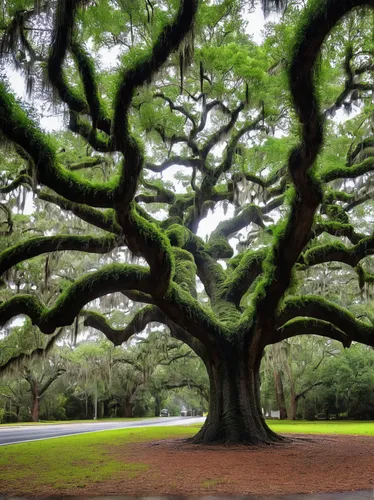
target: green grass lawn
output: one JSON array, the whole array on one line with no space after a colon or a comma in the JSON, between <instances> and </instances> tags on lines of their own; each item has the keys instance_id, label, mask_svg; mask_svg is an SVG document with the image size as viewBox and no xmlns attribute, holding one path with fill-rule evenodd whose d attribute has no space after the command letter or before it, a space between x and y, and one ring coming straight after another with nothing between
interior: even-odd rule
<instances>
[{"instance_id":1,"label":"green grass lawn","mask_svg":"<svg viewBox=\"0 0 374 500\"><path fill-rule=\"evenodd\" d=\"M50 439L0 447L0 493L33 494L43 486L43 492L60 493L70 489L81 488L107 480L123 480L139 477L140 482L143 474L147 474L148 464L133 462L126 460L126 445L138 442L191 436L196 433L200 425L193 424L188 426L179 426L131 428L83 434L55 439ZM268 422L272 429L279 433L349 434L374 436L374 422L330 421L302 422L272 421Z\"/></svg>"},{"instance_id":2,"label":"green grass lawn","mask_svg":"<svg viewBox=\"0 0 374 500\"><path fill-rule=\"evenodd\" d=\"M287 433L318 434L344 434L363 435L374 436L374 421L339 421L335 420L331 421L285 421L271 420L266 423L276 432L280 434Z\"/></svg>"},{"instance_id":3,"label":"green grass lawn","mask_svg":"<svg viewBox=\"0 0 374 500\"><path fill-rule=\"evenodd\" d=\"M61 491L71 488L83 488L87 485L107 479L126 478L136 477L139 473L147 471L147 464L127 462L121 454L116 455L115 449L131 443L180 437L187 437L193 435L197 430L191 426L176 426L174 427L159 427L127 429L90 433L0 447L0 492L17 492L21 486L23 494L32 494L35 489L42 485L54 492Z\"/></svg>"}]
</instances>

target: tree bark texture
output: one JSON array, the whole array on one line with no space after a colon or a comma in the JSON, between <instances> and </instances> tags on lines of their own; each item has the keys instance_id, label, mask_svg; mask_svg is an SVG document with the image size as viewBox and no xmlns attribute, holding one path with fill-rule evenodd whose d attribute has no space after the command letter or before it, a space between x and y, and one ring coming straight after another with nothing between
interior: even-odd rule
<instances>
[{"instance_id":1,"label":"tree bark texture","mask_svg":"<svg viewBox=\"0 0 374 500\"><path fill-rule=\"evenodd\" d=\"M208 416L203 426L197 435L193 438L194 442L201 443L218 442L227 443L268 444L280 441L283 439L272 431L267 425L263 416L260 403L259 387L260 383L259 372L261 357L259 352L252 363L240 348L232 348L229 353L221 353L221 362L215 366L211 363L206 363L210 381L210 399Z\"/></svg>"},{"instance_id":2,"label":"tree bark texture","mask_svg":"<svg viewBox=\"0 0 374 500\"><path fill-rule=\"evenodd\" d=\"M274 370L274 378L276 397L278 408L280 412L280 419L282 420L287 419L287 413L284 393L283 384L281 376L281 374L278 370Z\"/></svg>"}]
</instances>

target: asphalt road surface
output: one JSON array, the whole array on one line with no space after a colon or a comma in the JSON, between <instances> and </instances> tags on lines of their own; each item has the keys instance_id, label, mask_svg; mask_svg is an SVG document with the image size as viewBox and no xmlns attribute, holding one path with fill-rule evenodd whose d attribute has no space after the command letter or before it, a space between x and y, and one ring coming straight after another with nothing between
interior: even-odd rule
<instances>
[{"instance_id":1,"label":"asphalt road surface","mask_svg":"<svg viewBox=\"0 0 374 500\"><path fill-rule=\"evenodd\" d=\"M38 440L72 435L85 433L137 427L159 426L184 425L197 423L201 423L206 419L203 417L161 417L149 419L129 421L81 423L73 424L54 424L40 425L0 427L0 446Z\"/></svg>"}]
</instances>

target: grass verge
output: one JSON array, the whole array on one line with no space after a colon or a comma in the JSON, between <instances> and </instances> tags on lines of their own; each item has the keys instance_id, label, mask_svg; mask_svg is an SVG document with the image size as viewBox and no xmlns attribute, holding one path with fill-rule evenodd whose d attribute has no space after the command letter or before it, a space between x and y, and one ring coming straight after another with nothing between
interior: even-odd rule
<instances>
[{"instance_id":1,"label":"grass verge","mask_svg":"<svg viewBox=\"0 0 374 500\"><path fill-rule=\"evenodd\" d=\"M361 435L374 436L374 421L336 421L338 420L330 421L278 421L272 420L267 422L270 427L276 432L280 434L287 433L316 434L334 434Z\"/></svg>"},{"instance_id":2,"label":"grass verge","mask_svg":"<svg viewBox=\"0 0 374 500\"><path fill-rule=\"evenodd\" d=\"M31 494L42 486L46 491L57 492L75 488L84 488L88 484L99 483L107 479L126 478L130 479L147 470L147 464L127 462L124 456L117 456L114 452L116 447L122 447L127 444L147 441L190 436L196 432L196 428L185 426L159 427L114 430L76 435L54 439L38 441L0 447L0 492L21 492L25 494Z\"/></svg>"}]
</instances>

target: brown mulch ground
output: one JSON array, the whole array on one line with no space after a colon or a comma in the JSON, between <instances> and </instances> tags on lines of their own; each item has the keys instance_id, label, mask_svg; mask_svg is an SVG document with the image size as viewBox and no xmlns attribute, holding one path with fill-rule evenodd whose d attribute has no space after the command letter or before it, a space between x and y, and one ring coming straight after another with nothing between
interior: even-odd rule
<instances>
[{"instance_id":1,"label":"brown mulch ground","mask_svg":"<svg viewBox=\"0 0 374 500\"><path fill-rule=\"evenodd\" d=\"M145 463L149 466L148 470L130 478L97 484L92 489L89 485L79 494L90 495L108 494L113 495L226 495L281 494L344 491L374 489L374 438L358 436L308 436L292 436L292 442L276 446L260 448L212 446L208 447L189 444L182 440L171 440L136 444L124 447L122 458L125 462ZM121 453L117 447L115 454Z\"/></svg>"},{"instance_id":2,"label":"brown mulch ground","mask_svg":"<svg viewBox=\"0 0 374 500\"><path fill-rule=\"evenodd\" d=\"M182 439L178 439L119 445L108 449L108 453L124 464L123 471L114 478L86 484L82 487L66 486L60 493L64 495L94 496L111 495L141 495L145 496L178 495L198 496L229 495L275 495L300 493L354 491L361 490L374 490L374 437L334 435L292 435L290 441L285 444L257 448L241 446L202 446L194 445ZM52 494L50 486L39 486L28 492L28 496L48 496Z\"/></svg>"}]
</instances>

